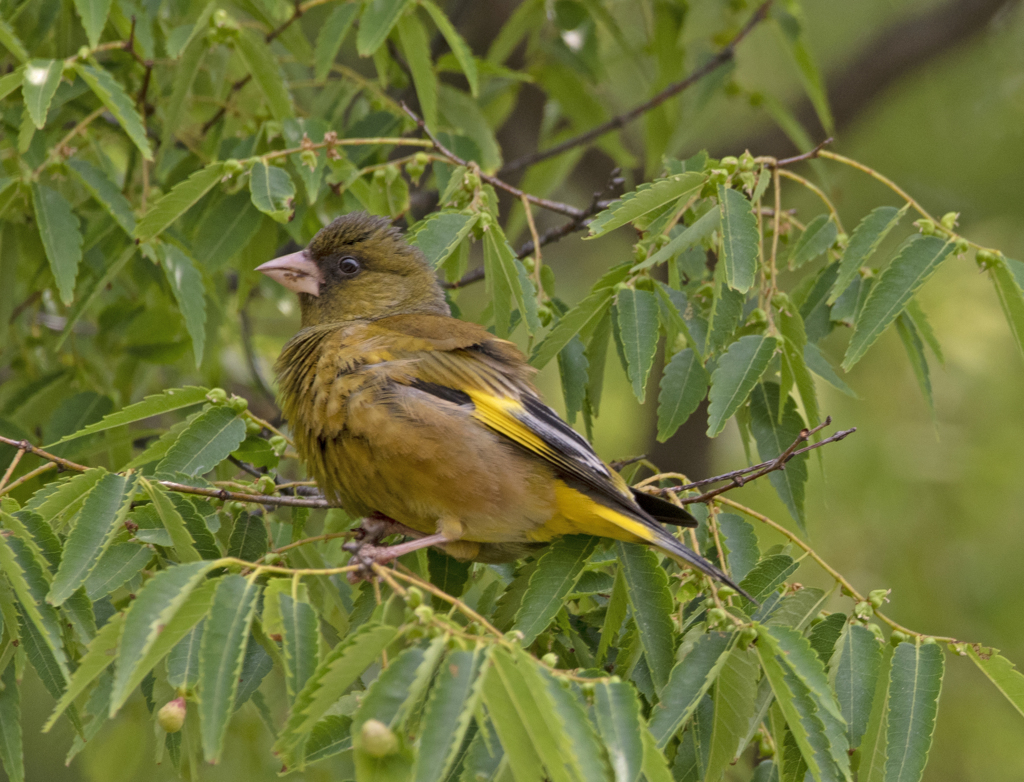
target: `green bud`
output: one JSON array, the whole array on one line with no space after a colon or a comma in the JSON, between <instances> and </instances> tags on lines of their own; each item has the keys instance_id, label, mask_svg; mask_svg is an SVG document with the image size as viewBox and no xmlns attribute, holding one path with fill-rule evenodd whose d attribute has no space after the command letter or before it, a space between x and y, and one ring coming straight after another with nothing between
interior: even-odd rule
<instances>
[{"instance_id":1,"label":"green bud","mask_svg":"<svg viewBox=\"0 0 1024 782\"><path fill-rule=\"evenodd\" d=\"M727 184L729 172L723 169L712 169L709 173L709 183L715 186Z\"/></svg>"},{"instance_id":2,"label":"green bud","mask_svg":"<svg viewBox=\"0 0 1024 782\"><path fill-rule=\"evenodd\" d=\"M284 560L284 558L280 553L271 552L263 556L263 561L265 564L272 565L278 564Z\"/></svg>"},{"instance_id":3,"label":"green bud","mask_svg":"<svg viewBox=\"0 0 1024 782\"><path fill-rule=\"evenodd\" d=\"M245 171L245 165L238 160L233 158L224 161L222 165L225 172L230 175L234 175L242 173Z\"/></svg>"},{"instance_id":4,"label":"green bud","mask_svg":"<svg viewBox=\"0 0 1024 782\"><path fill-rule=\"evenodd\" d=\"M924 645L934 645L938 644L937 639L933 637L927 636L922 639L921 644Z\"/></svg>"},{"instance_id":5,"label":"green bud","mask_svg":"<svg viewBox=\"0 0 1024 782\"><path fill-rule=\"evenodd\" d=\"M316 169L318 165L318 157L316 151L307 149L300 152L300 159L303 165L304 165L312 171Z\"/></svg>"},{"instance_id":6,"label":"green bud","mask_svg":"<svg viewBox=\"0 0 1024 782\"><path fill-rule=\"evenodd\" d=\"M431 621L434 616L434 612L432 606L421 604L414 609L414 613L420 621L426 623Z\"/></svg>"},{"instance_id":7,"label":"green bud","mask_svg":"<svg viewBox=\"0 0 1024 782\"><path fill-rule=\"evenodd\" d=\"M725 611L717 607L708 609L707 614L707 622L710 627L718 627L725 623L727 616Z\"/></svg>"},{"instance_id":8,"label":"green bud","mask_svg":"<svg viewBox=\"0 0 1024 782\"><path fill-rule=\"evenodd\" d=\"M372 757L381 758L395 754L399 748L398 738L391 729L381 721L374 719L370 719L362 724L359 737L361 749Z\"/></svg>"},{"instance_id":9,"label":"green bud","mask_svg":"<svg viewBox=\"0 0 1024 782\"><path fill-rule=\"evenodd\" d=\"M225 390L221 388L212 388L206 396L207 400L216 405L222 404L227 401L227 394Z\"/></svg>"},{"instance_id":10,"label":"green bud","mask_svg":"<svg viewBox=\"0 0 1024 782\"><path fill-rule=\"evenodd\" d=\"M940 220L941 225L948 230L951 231L957 226L960 214L957 212L947 212Z\"/></svg>"},{"instance_id":11,"label":"green bud","mask_svg":"<svg viewBox=\"0 0 1024 782\"><path fill-rule=\"evenodd\" d=\"M736 590L729 586L723 585L718 588L718 594L721 599L726 599L730 597L734 596L738 594Z\"/></svg>"},{"instance_id":12,"label":"green bud","mask_svg":"<svg viewBox=\"0 0 1024 782\"><path fill-rule=\"evenodd\" d=\"M922 219L915 222L915 224L923 235L929 236L934 235L936 231L936 227L934 222L928 219Z\"/></svg>"},{"instance_id":13,"label":"green bud","mask_svg":"<svg viewBox=\"0 0 1024 782\"><path fill-rule=\"evenodd\" d=\"M741 649L745 650L753 643L756 641L758 635L756 629L752 627L745 627L740 631L737 643Z\"/></svg>"},{"instance_id":14,"label":"green bud","mask_svg":"<svg viewBox=\"0 0 1024 782\"><path fill-rule=\"evenodd\" d=\"M270 438L269 443L277 456L282 456L287 446L287 441L282 435L276 435Z\"/></svg>"},{"instance_id":15,"label":"green bud","mask_svg":"<svg viewBox=\"0 0 1024 782\"><path fill-rule=\"evenodd\" d=\"M775 753L775 749L765 736L760 736L758 744L758 752L761 757L766 758L774 757Z\"/></svg>"},{"instance_id":16,"label":"green bud","mask_svg":"<svg viewBox=\"0 0 1024 782\"><path fill-rule=\"evenodd\" d=\"M866 620L873 616L874 613L872 604L866 601L861 601L856 604L854 608L854 612L857 617Z\"/></svg>"},{"instance_id":17,"label":"green bud","mask_svg":"<svg viewBox=\"0 0 1024 782\"><path fill-rule=\"evenodd\" d=\"M248 434L259 435L262 431L263 428L261 424L256 421L252 419L246 419L246 430Z\"/></svg>"},{"instance_id":18,"label":"green bud","mask_svg":"<svg viewBox=\"0 0 1024 782\"><path fill-rule=\"evenodd\" d=\"M967 241L961 237L958 237L954 240L955 254L961 256L965 255L969 250L969 245Z\"/></svg>"},{"instance_id":19,"label":"green bud","mask_svg":"<svg viewBox=\"0 0 1024 782\"><path fill-rule=\"evenodd\" d=\"M835 243L839 248L844 249L848 246L849 242L849 238L848 234L844 233L838 233L836 238Z\"/></svg>"},{"instance_id":20,"label":"green bud","mask_svg":"<svg viewBox=\"0 0 1024 782\"><path fill-rule=\"evenodd\" d=\"M884 643L885 639L884 634L880 626L872 622L865 625L873 634L880 643Z\"/></svg>"},{"instance_id":21,"label":"green bud","mask_svg":"<svg viewBox=\"0 0 1024 782\"><path fill-rule=\"evenodd\" d=\"M184 697L179 697L164 704L158 712L157 717L158 723L163 730L168 733L177 733L182 729L186 716L186 703Z\"/></svg>"},{"instance_id":22,"label":"green bud","mask_svg":"<svg viewBox=\"0 0 1024 782\"><path fill-rule=\"evenodd\" d=\"M900 643L909 642L911 639L909 635L899 630L893 630L889 640L891 645L896 646Z\"/></svg>"},{"instance_id":23,"label":"green bud","mask_svg":"<svg viewBox=\"0 0 1024 782\"><path fill-rule=\"evenodd\" d=\"M986 250L978 250L976 254L976 262L979 267L986 270L994 267L998 262L998 256L993 252Z\"/></svg>"},{"instance_id":24,"label":"green bud","mask_svg":"<svg viewBox=\"0 0 1024 782\"><path fill-rule=\"evenodd\" d=\"M672 347L673 352L678 352L687 348L688 346L688 342L685 334L680 332L676 337Z\"/></svg>"},{"instance_id":25,"label":"green bud","mask_svg":"<svg viewBox=\"0 0 1024 782\"><path fill-rule=\"evenodd\" d=\"M739 158L739 168L743 171L752 171L756 164L753 156L749 151L745 151Z\"/></svg>"},{"instance_id":26,"label":"green bud","mask_svg":"<svg viewBox=\"0 0 1024 782\"><path fill-rule=\"evenodd\" d=\"M739 168L739 160L734 156L725 156L720 161L720 165L730 174L734 173Z\"/></svg>"},{"instance_id":27,"label":"green bud","mask_svg":"<svg viewBox=\"0 0 1024 782\"><path fill-rule=\"evenodd\" d=\"M877 589L869 591L868 600L875 609L880 608L884 603L888 602L888 597L892 589Z\"/></svg>"},{"instance_id":28,"label":"green bud","mask_svg":"<svg viewBox=\"0 0 1024 782\"><path fill-rule=\"evenodd\" d=\"M636 263L644 262L650 254L647 247L641 244L634 245L634 259Z\"/></svg>"},{"instance_id":29,"label":"green bud","mask_svg":"<svg viewBox=\"0 0 1024 782\"><path fill-rule=\"evenodd\" d=\"M548 652L550 653L545 654L541 659L544 664L552 668L556 668L559 660L558 655L552 652Z\"/></svg>"},{"instance_id":30,"label":"green bud","mask_svg":"<svg viewBox=\"0 0 1024 782\"><path fill-rule=\"evenodd\" d=\"M767 317L766 313L762 308L758 307L751 311L750 315L747 320L747 326L765 326L767 323Z\"/></svg>"},{"instance_id":31,"label":"green bud","mask_svg":"<svg viewBox=\"0 0 1024 782\"><path fill-rule=\"evenodd\" d=\"M248 407L248 401L244 398L236 395L232 395L228 402L229 407L237 414L240 414L246 411Z\"/></svg>"},{"instance_id":32,"label":"green bud","mask_svg":"<svg viewBox=\"0 0 1024 782\"><path fill-rule=\"evenodd\" d=\"M407 591L406 600L409 606L414 609L423 604L423 593L418 587L410 586Z\"/></svg>"},{"instance_id":33,"label":"green bud","mask_svg":"<svg viewBox=\"0 0 1024 782\"><path fill-rule=\"evenodd\" d=\"M269 475L263 475L256 482L257 491L261 494L266 495L272 495L276 490L276 485L273 478Z\"/></svg>"},{"instance_id":34,"label":"green bud","mask_svg":"<svg viewBox=\"0 0 1024 782\"><path fill-rule=\"evenodd\" d=\"M529 255L520 260L527 272L530 273L534 272L536 267L536 260L533 255Z\"/></svg>"}]
</instances>

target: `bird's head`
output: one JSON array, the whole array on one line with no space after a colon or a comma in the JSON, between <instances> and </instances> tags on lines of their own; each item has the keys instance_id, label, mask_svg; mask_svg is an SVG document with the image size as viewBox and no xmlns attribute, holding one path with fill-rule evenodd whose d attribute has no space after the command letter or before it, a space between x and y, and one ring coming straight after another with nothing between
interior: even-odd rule
<instances>
[{"instance_id":1,"label":"bird's head","mask_svg":"<svg viewBox=\"0 0 1024 782\"><path fill-rule=\"evenodd\" d=\"M433 272L420 250L406 243L401 234L387 219L360 212L339 217L318 232L305 249L262 264L256 269L299 294L303 327L355 320L372 320L391 315L416 313L448 315L450 311Z\"/></svg>"}]
</instances>

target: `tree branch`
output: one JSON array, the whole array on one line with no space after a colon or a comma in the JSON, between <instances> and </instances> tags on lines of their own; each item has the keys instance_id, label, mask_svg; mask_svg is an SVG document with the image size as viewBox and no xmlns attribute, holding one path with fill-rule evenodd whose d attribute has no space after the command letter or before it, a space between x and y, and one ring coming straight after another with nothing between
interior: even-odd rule
<instances>
[{"instance_id":1,"label":"tree branch","mask_svg":"<svg viewBox=\"0 0 1024 782\"><path fill-rule=\"evenodd\" d=\"M621 128L642 115L692 86L734 58L736 47L757 25L765 19L773 0L766 0L758 8L737 35L709 60L680 81L671 84L649 100L620 115L579 135L566 140L552 147L529 154L507 163L498 173L505 174L515 172L579 146L585 145L611 131Z\"/></svg>"}]
</instances>

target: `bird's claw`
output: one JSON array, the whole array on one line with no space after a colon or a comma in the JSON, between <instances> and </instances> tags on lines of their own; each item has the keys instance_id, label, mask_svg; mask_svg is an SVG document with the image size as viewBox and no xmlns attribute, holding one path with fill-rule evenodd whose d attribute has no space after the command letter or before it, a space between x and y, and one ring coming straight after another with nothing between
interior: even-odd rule
<instances>
[{"instance_id":1,"label":"bird's claw","mask_svg":"<svg viewBox=\"0 0 1024 782\"><path fill-rule=\"evenodd\" d=\"M353 584L366 580L371 580L375 577L374 566L380 564L385 564L394 559L396 555L390 552L388 546L378 546L369 544L359 539L345 543L342 548L352 554L350 564L359 565L358 569L350 572L347 577L349 582Z\"/></svg>"}]
</instances>

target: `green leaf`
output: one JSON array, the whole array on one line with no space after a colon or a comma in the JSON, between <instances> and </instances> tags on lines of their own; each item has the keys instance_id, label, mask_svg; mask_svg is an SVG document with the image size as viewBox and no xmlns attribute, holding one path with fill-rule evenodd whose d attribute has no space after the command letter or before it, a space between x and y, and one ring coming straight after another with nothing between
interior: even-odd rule
<instances>
[{"instance_id":1,"label":"green leaf","mask_svg":"<svg viewBox=\"0 0 1024 782\"><path fill-rule=\"evenodd\" d=\"M163 414L205 402L209 389L193 386L186 387L170 389L161 393L148 396L141 401L125 407L118 411L105 416L99 421L63 438L57 442L61 443L81 437L139 421L154 416Z\"/></svg>"},{"instance_id":2,"label":"green leaf","mask_svg":"<svg viewBox=\"0 0 1024 782\"><path fill-rule=\"evenodd\" d=\"M897 331L903 344L916 379L930 410L934 413L934 404L929 369L923 343L913 322L905 311L899 315L896 321Z\"/></svg>"},{"instance_id":3,"label":"green leaf","mask_svg":"<svg viewBox=\"0 0 1024 782\"><path fill-rule=\"evenodd\" d=\"M319 722L314 727L305 745L304 749L306 760L311 763L352 749L351 717L336 715L329 715Z\"/></svg>"},{"instance_id":4,"label":"green leaf","mask_svg":"<svg viewBox=\"0 0 1024 782\"><path fill-rule=\"evenodd\" d=\"M757 690L757 680L759 669L756 653L752 649L743 650L735 646L727 657L716 681L714 697L714 715L707 769L705 773L705 782L717 782L743 749L748 725L754 714Z\"/></svg>"},{"instance_id":5,"label":"green leaf","mask_svg":"<svg viewBox=\"0 0 1024 782\"><path fill-rule=\"evenodd\" d=\"M613 645L625 619L628 607L627 585L624 575L624 568L617 568L601 631L598 649L595 658L595 665L603 665L609 648Z\"/></svg>"},{"instance_id":6,"label":"green leaf","mask_svg":"<svg viewBox=\"0 0 1024 782\"><path fill-rule=\"evenodd\" d=\"M778 320L779 329L782 336L782 363L780 375L780 396L784 399L788 398L791 387L795 383L811 426L816 426L820 421L820 417L814 381L805 359L807 339L802 318L797 311L790 313L780 309ZM780 408L778 414L780 420L784 411Z\"/></svg>"},{"instance_id":7,"label":"green leaf","mask_svg":"<svg viewBox=\"0 0 1024 782\"><path fill-rule=\"evenodd\" d=\"M285 670L287 691L292 702L302 690L317 666L317 616L312 606L303 600L293 599L292 595L280 593L278 597L280 614L282 621L282 649L286 666Z\"/></svg>"},{"instance_id":8,"label":"green leaf","mask_svg":"<svg viewBox=\"0 0 1024 782\"><path fill-rule=\"evenodd\" d=\"M813 219L807 226L793 247L790 255L789 264L790 268L798 269L828 250L835 242L838 231L829 214L822 214Z\"/></svg>"},{"instance_id":9,"label":"green leaf","mask_svg":"<svg viewBox=\"0 0 1024 782\"><path fill-rule=\"evenodd\" d=\"M110 703L110 716L113 717L145 675L205 614L212 601L215 581L208 582L198 589L199 585L214 566L213 562L194 562L175 566L159 572L148 580L128 608L114 675L114 680Z\"/></svg>"},{"instance_id":10,"label":"green leaf","mask_svg":"<svg viewBox=\"0 0 1024 782\"><path fill-rule=\"evenodd\" d=\"M252 75L254 81L266 100L272 116L279 122L294 115L291 95L285 84L278 60L271 48L264 40L262 34L249 28L242 28L236 40L236 50L245 64L247 72Z\"/></svg>"},{"instance_id":11,"label":"green leaf","mask_svg":"<svg viewBox=\"0 0 1024 782\"><path fill-rule=\"evenodd\" d=\"M454 597L460 597L465 589L471 573L473 563L460 561L431 546L427 551L429 580L449 596ZM434 596L436 610L446 603L439 598Z\"/></svg>"},{"instance_id":12,"label":"green leaf","mask_svg":"<svg viewBox=\"0 0 1024 782\"><path fill-rule=\"evenodd\" d=\"M366 0L363 13L360 19L356 42L357 51L360 57L368 57L374 54L383 44L405 9L407 4L407 0Z\"/></svg>"},{"instance_id":13,"label":"green leaf","mask_svg":"<svg viewBox=\"0 0 1024 782\"><path fill-rule=\"evenodd\" d=\"M421 115L428 127L436 128L437 118L438 84L431 60L430 43L425 26L415 13L401 15L397 23L397 29L401 46L406 58L420 106Z\"/></svg>"},{"instance_id":14,"label":"green leaf","mask_svg":"<svg viewBox=\"0 0 1024 782\"><path fill-rule=\"evenodd\" d=\"M26 64L22 72L22 94L25 106L33 123L37 129L42 129L45 125L50 105L60 83L63 66L63 61L34 59Z\"/></svg>"},{"instance_id":15,"label":"green leaf","mask_svg":"<svg viewBox=\"0 0 1024 782\"><path fill-rule=\"evenodd\" d=\"M738 581L743 579L757 563L760 557L757 540L757 536L752 525L741 516L730 513L721 513L716 516L716 521L723 537L723 543L727 549L728 571L733 578Z\"/></svg>"},{"instance_id":16,"label":"green leaf","mask_svg":"<svg viewBox=\"0 0 1024 782\"><path fill-rule=\"evenodd\" d=\"M666 261L701 243L721 226L721 206L715 206L682 231L672 238L670 242L640 263L633 267L634 272L645 269Z\"/></svg>"},{"instance_id":17,"label":"green leaf","mask_svg":"<svg viewBox=\"0 0 1024 782\"><path fill-rule=\"evenodd\" d=\"M210 408L191 421L157 466L157 474L183 473L193 477L210 471L236 449L246 436L245 422L228 405L219 405Z\"/></svg>"},{"instance_id":18,"label":"green leaf","mask_svg":"<svg viewBox=\"0 0 1024 782\"><path fill-rule=\"evenodd\" d=\"M201 364L204 352L206 332L206 307L205 292L202 277L191 258L174 244L161 245L161 259L164 272L185 322L186 328L192 341L195 364L198 369Z\"/></svg>"},{"instance_id":19,"label":"green leaf","mask_svg":"<svg viewBox=\"0 0 1024 782\"><path fill-rule=\"evenodd\" d=\"M804 357L807 367L816 375L841 392L856 399L856 393L843 381L816 344L809 342L804 346Z\"/></svg>"},{"instance_id":20,"label":"green leaf","mask_svg":"<svg viewBox=\"0 0 1024 782\"><path fill-rule=\"evenodd\" d=\"M469 84L470 92L473 97L478 97L478 72L475 59L470 48L451 22L446 14L431 0L420 0L419 5L428 12L438 30L449 46Z\"/></svg>"},{"instance_id":21,"label":"green leaf","mask_svg":"<svg viewBox=\"0 0 1024 782\"><path fill-rule=\"evenodd\" d=\"M637 728L641 721L639 703L633 686L627 682L615 681L599 681L594 684L594 710L601 739L608 756L616 782L632 782L639 777L643 761L643 747L642 738Z\"/></svg>"},{"instance_id":22,"label":"green leaf","mask_svg":"<svg viewBox=\"0 0 1024 782\"><path fill-rule=\"evenodd\" d=\"M244 511L239 514L235 522L228 545L228 555L251 562L260 559L268 550L268 540L264 518Z\"/></svg>"},{"instance_id":23,"label":"green leaf","mask_svg":"<svg viewBox=\"0 0 1024 782\"><path fill-rule=\"evenodd\" d=\"M658 442L664 442L670 438L698 407L707 394L710 378L696 353L689 347L675 354L665 368L660 384L660 391L658 399Z\"/></svg>"},{"instance_id":24,"label":"green leaf","mask_svg":"<svg viewBox=\"0 0 1024 782\"><path fill-rule=\"evenodd\" d=\"M621 288L616 295L619 331L626 360L627 372L633 391L639 402L643 403L645 397L647 379L651 370L659 336L658 323L659 310L656 295L650 291Z\"/></svg>"},{"instance_id":25,"label":"green leaf","mask_svg":"<svg viewBox=\"0 0 1024 782\"><path fill-rule=\"evenodd\" d=\"M989 276L994 286L1012 335L1020 351L1024 356L1024 291L1011 271L1006 259L1000 257L988 268Z\"/></svg>"},{"instance_id":26,"label":"green leaf","mask_svg":"<svg viewBox=\"0 0 1024 782\"><path fill-rule=\"evenodd\" d=\"M252 203L261 211L280 223L288 223L293 213L293 204L295 193L294 183L285 169L267 164L259 159L253 166L250 176L250 190Z\"/></svg>"},{"instance_id":27,"label":"green leaf","mask_svg":"<svg viewBox=\"0 0 1024 782\"><path fill-rule=\"evenodd\" d=\"M102 554L111 544L115 535L120 531L131 505L136 489L135 477L108 473L102 477L89 494L65 543L62 559L47 598L51 605L60 606L83 584Z\"/></svg>"},{"instance_id":28,"label":"green leaf","mask_svg":"<svg viewBox=\"0 0 1024 782\"><path fill-rule=\"evenodd\" d=\"M78 61L74 66L76 71L115 118L146 160L152 160L153 156L143 120L136 109L133 100L108 71L101 67L96 68Z\"/></svg>"},{"instance_id":29,"label":"green leaf","mask_svg":"<svg viewBox=\"0 0 1024 782\"><path fill-rule=\"evenodd\" d=\"M80 230L80 223L66 199L57 191L33 181L31 185L32 204L44 250L63 302L66 306L73 301L75 282L82 257L83 238Z\"/></svg>"},{"instance_id":30,"label":"green leaf","mask_svg":"<svg viewBox=\"0 0 1024 782\"><path fill-rule=\"evenodd\" d=\"M859 269L866 264L881 243L902 218L909 207L909 203L900 209L889 206L878 207L868 214L855 228L843 253L840 263L838 276L827 299L827 304L832 305L847 288L857 274Z\"/></svg>"},{"instance_id":31,"label":"green leaf","mask_svg":"<svg viewBox=\"0 0 1024 782\"><path fill-rule=\"evenodd\" d=\"M246 247L259 232L263 219L260 213L254 206L248 193L241 190L219 200L204 216L197 229L191 249L200 267L212 272L222 269Z\"/></svg>"},{"instance_id":32,"label":"green leaf","mask_svg":"<svg viewBox=\"0 0 1024 782\"><path fill-rule=\"evenodd\" d=\"M693 714L701 700L718 677L733 645L734 635L720 632L711 632L700 637L685 658L673 667L669 679L661 693L659 702L653 707L649 722L649 728L659 748L664 748L672 738Z\"/></svg>"},{"instance_id":33,"label":"green leaf","mask_svg":"<svg viewBox=\"0 0 1024 782\"><path fill-rule=\"evenodd\" d=\"M314 726L345 691L379 655L395 636L396 627L366 622L334 648L321 662L296 699L288 720L274 744L274 752L280 754L289 765L302 764L301 754L303 743Z\"/></svg>"},{"instance_id":34,"label":"green leaf","mask_svg":"<svg viewBox=\"0 0 1024 782\"><path fill-rule=\"evenodd\" d=\"M702 173L686 172L643 184L633 191L624 195L595 217L589 224L589 238L595 238L624 225L673 201L694 195L703 186L705 178Z\"/></svg>"},{"instance_id":35,"label":"green leaf","mask_svg":"<svg viewBox=\"0 0 1024 782\"><path fill-rule=\"evenodd\" d=\"M968 655L972 660L1019 712L1024 716L1024 677L1009 660L999 654L996 649L981 646L977 644L968 644L965 648Z\"/></svg>"},{"instance_id":36,"label":"green leaf","mask_svg":"<svg viewBox=\"0 0 1024 782\"><path fill-rule=\"evenodd\" d=\"M90 48L95 49L98 44L110 11L112 0L75 0L75 7L87 36Z\"/></svg>"},{"instance_id":37,"label":"green leaf","mask_svg":"<svg viewBox=\"0 0 1024 782\"><path fill-rule=\"evenodd\" d=\"M136 239L140 242L146 242L159 234L174 222L193 206L220 181L225 174L224 163L215 162L196 172L175 186L149 209L136 226Z\"/></svg>"},{"instance_id":38,"label":"green leaf","mask_svg":"<svg viewBox=\"0 0 1024 782\"><path fill-rule=\"evenodd\" d=\"M433 212L417 224L408 238L411 243L422 251L433 269L438 269L448 259L477 223L478 215L451 211Z\"/></svg>"},{"instance_id":39,"label":"green leaf","mask_svg":"<svg viewBox=\"0 0 1024 782\"><path fill-rule=\"evenodd\" d=\"M887 752L885 768L885 782L916 782L922 778L932 742L944 668L944 655L938 643L918 644L903 642L898 644L893 655L890 676L887 725Z\"/></svg>"},{"instance_id":40,"label":"green leaf","mask_svg":"<svg viewBox=\"0 0 1024 782\"><path fill-rule=\"evenodd\" d=\"M234 705L251 625L260 591L255 579L229 574L220 580L204 628L199 661L199 714L201 722L201 735L204 758L211 763L219 763L230 717L234 710Z\"/></svg>"},{"instance_id":41,"label":"green leaf","mask_svg":"<svg viewBox=\"0 0 1024 782\"><path fill-rule=\"evenodd\" d=\"M150 548L133 543L119 543L111 546L104 552L87 578L84 585L89 599L95 601L109 594L139 573L153 557L154 553Z\"/></svg>"},{"instance_id":42,"label":"green leaf","mask_svg":"<svg viewBox=\"0 0 1024 782\"><path fill-rule=\"evenodd\" d=\"M855 329L842 365L848 372L863 356L867 350L896 318L924 283L953 250L953 244L934 236L914 235L903 244L890 265L877 280L857 318Z\"/></svg>"},{"instance_id":43,"label":"green leaf","mask_svg":"<svg viewBox=\"0 0 1024 782\"><path fill-rule=\"evenodd\" d=\"M321 28L317 36L315 47L315 64L314 69L316 82L323 82L327 77L351 26L360 10L360 3L341 3L336 6Z\"/></svg>"},{"instance_id":44,"label":"green leaf","mask_svg":"<svg viewBox=\"0 0 1024 782\"><path fill-rule=\"evenodd\" d=\"M616 548L618 559L624 575L630 605L640 636L641 645L656 688L660 690L665 686L675 662L675 649L674 626L672 622L673 602L666 573L659 563L658 555L653 551L640 545L618 542Z\"/></svg>"},{"instance_id":45,"label":"green leaf","mask_svg":"<svg viewBox=\"0 0 1024 782\"><path fill-rule=\"evenodd\" d=\"M588 374L589 364L586 354L586 348L577 335L569 343L558 355L559 374L565 403L566 419L570 424L574 424L577 416L586 403L589 378Z\"/></svg>"},{"instance_id":46,"label":"green leaf","mask_svg":"<svg viewBox=\"0 0 1024 782\"><path fill-rule=\"evenodd\" d=\"M837 697L841 712L847 726L847 735L851 749L857 749L865 732L871 712L882 659L882 645L870 630L862 626L846 623L829 664L829 678Z\"/></svg>"},{"instance_id":47,"label":"green leaf","mask_svg":"<svg viewBox=\"0 0 1024 782\"><path fill-rule=\"evenodd\" d=\"M23 63L27 61L29 56L24 44L20 41L15 32L8 22L0 16L0 44L5 48L19 61Z\"/></svg>"},{"instance_id":48,"label":"green leaf","mask_svg":"<svg viewBox=\"0 0 1024 782\"><path fill-rule=\"evenodd\" d=\"M725 280L729 287L745 294L753 285L757 266L759 237L756 220L752 210L752 205L743 194L737 191L719 184L718 195L722 213L722 258L725 268Z\"/></svg>"},{"instance_id":49,"label":"green leaf","mask_svg":"<svg viewBox=\"0 0 1024 782\"><path fill-rule=\"evenodd\" d=\"M499 337L507 336L510 328L510 318L513 301L526 324L528 332L533 333L540 327L533 285L525 275L525 270L516 257L497 223L492 223L484 233L483 246L485 277L486 286L493 303L495 331Z\"/></svg>"},{"instance_id":50,"label":"green leaf","mask_svg":"<svg viewBox=\"0 0 1024 782\"><path fill-rule=\"evenodd\" d=\"M116 612L97 633L89 643L85 654L81 659L64 693L56 704L52 713L43 727L43 732L48 732L59 717L86 689L94 681L113 663L123 630L125 614Z\"/></svg>"},{"instance_id":51,"label":"green leaf","mask_svg":"<svg viewBox=\"0 0 1024 782\"><path fill-rule=\"evenodd\" d=\"M22 86L23 78L23 68L18 68L0 78L0 100L4 99ZM3 186L0 190L2 194L7 188L15 183L17 179L13 177L5 177ZM0 26L4 23L0 20ZM0 209L1 214L4 209Z\"/></svg>"},{"instance_id":52,"label":"green leaf","mask_svg":"<svg viewBox=\"0 0 1024 782\"><path fill-rule=\"evenodd\" d=\"M725 346L732 338L741 320L746 296L741 293L731 289L724 284L719 285L716 283L711 315L707 323L705 343L703 350L705 357Z\"/></svg>"},{"instance_id":53,"label":"green leaf","mask_svg":"<svg viewBox=\"0 0 1024 782\"><path fill-rule=\"evenodd\" d=\"M760 601L776 589L796 570L799 565L792 557L784 554L774 554L761 559L739 583L751 596Z\"/></svg>"},{"instance_id":54,"label":"green leaf","mask_svg":"<svg viewBox=\"0 0 1024 782\"><path fill-rule=\"evenodd\" d=\"M566 535L557 539L540 555L536 569L531 576L514 624L513 628L523 633L522 645L526 647L533 643L537 636L546 629L562 607L567 595L571 593L596 546L598 538L585 535Z\"/></svg>"},{"instance_id":55,"label":"green leaf","mask_svg":"<svg viewBox=\"0 0 1024 782\"><path fill-rule=\"evenodd\" d=\"M182 562L195 562L203 558L195 548L193 539L187 528L183 518L163 487L158 483L142 478L142 485L152 501L154 508L169 536L178 558Z\"/></svg>"},{"instance_id":56,"label":"green leaf","mask_svg":"<svg viewBox=\"0 0 1024 782\"><path fill-rule=\"evenodd\" d=\"M471 651L456 649L448 653L437 672L423 716L414 773L415 782L431 782L445 778L455 760L480 698L480 682L477 677L484 657L483 650Z\"/></svg>"},{"instance_id":57,"label":"green leaf","mask_svg":"<svg viewBox=\"0 0 1024 782\"><path fill-rule=\"evenodd\" d=\"M892 658L894 650L891 645L885 644L882 650L882 658L871 710L866 729L860 749L860 762L858 770L858 782L883 782L884 778L887 748L886 744L887 728L888 698Z\"/></svg>"},{"instance_id":58,"label":"green leaf","mask_svg":"<svg viewBox=\"0 0 1024 782\"><path fill-rule=\"evenodd\" d=\"M200 650L205 620L205 618L198 623L178 641L168 654L166 659L168 684L173 688L191 690L195 688L199 679L198 671Z\"/></svg>"},{"instance_id":59,"label":"green leaf","mask_svg":"<svg viewBox=\"0 0 1024 782\"><path fill-rule=\"evenodd\" d=\"M595 291L560 318L558 322L535 349L529 361L537 370L542 368L562 350L574 336L598 323L612 305L615 293L614 288L608 287Z\"/></svg>"},{"instance_id":60,"label":"green leaf","mask_svg":"<svg viewBox=\"0 0 1024 782\"><path fill-rule=\"evenodd\" d=\"M805 425L794 400L790 397L785 400L784 411L780 421L776 413L779 408L779 387L774 381L757 384L751 393L750 411L752 432L756 441L760 460L765 461L778 457L799 437ZM807 478L807 453L794 457L787 462L784 469L771 472L768 477L773 486L802 530L806 535L806 520L804 514L804 501Z\"/></svg>"},{"instance_id":61,"label":"green leaf","mask_svg":"<svg viewBox=\"0 0 1024 782\"><path fill-rule=\"evenodd\" d=\"M133 236L135 231L136 223L132 208L128 201L122 194L119 188L108 178L104 172L81 158L73 157L66 162L68 168L77 175L79 179L92 196L129 236Z\"/></svg>"},{"instance_id":62,"label":"green leaf","mask_svg":"<svg viewBox=\"0 0 1024 782\"><path fill-rule=\"evenodd\" d=\"M720 360L712 376L709 397L709 413L708 436L715 437L723 430L727 421L737 410L754 388L774 353L777 345L777 338L759 335L750 335L741 338L732 344Z\"/></svg>"},{"instance_id":63,"label":"green leaf","mask_svg":"<svg viewBox=\"0 0 1024 782\"><path fill-rule=\"evenodd\" d=\"M0 682L3 688L0 692L0 759L9 782L25 782L22 738L20 693L14 664L10 663L3 672Z\"/></svg>"},{"instance_id":64,"label":"green leaf","mask_svg":"<svg viewBox=\"0 0 1024 782\"><path fill-rule=\"evenodd\" d=\"M775 14L784 39L797 66L800 77L806 92L826 133L832 135L835 131L833 118L829 107L828 98L820 74L809 49L801 21L786 11L776 9Z\"/></svg>"}]
</instances>

